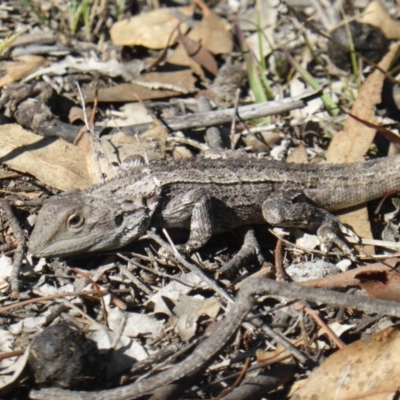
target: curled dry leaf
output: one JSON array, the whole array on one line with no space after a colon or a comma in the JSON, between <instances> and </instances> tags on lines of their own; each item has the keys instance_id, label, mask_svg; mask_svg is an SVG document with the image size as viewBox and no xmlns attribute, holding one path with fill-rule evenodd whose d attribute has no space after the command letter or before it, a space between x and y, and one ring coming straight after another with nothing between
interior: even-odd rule
<instances>
[{"instance_id":1,"label":"curled dry leaf","mask_svg":"<svg viewBox=\"0 0 400 400\"><path fill-rule=\"evenodd\" d=\"M93 183L90 179L87 171L85 153L75 146L61 139L46 138L30 133L17 124L0 125L0 161L11 168L22 172L31 174L44 183L61 190L83 189Z\"/></svg>"},{"instance_id":2,"label":"curled dry leaf","mask_svg":"<svg viewBox=\"0 0 400 400\"><path fill-rule=\"evenodd\" d=\"M183 47L187 56L194 62L199 65L212 74L216 75L218 71L218 67L216 62L212 54L206 49L202 46L200 42L192 39L188 36L184 35L179 31L178 38L180 43ZM199 75L201 75L196 67L193 71ZM189 65L192 67L193 64L189 61Z\"/></svg>"},{"instance_id":3,"label":"curled dry leaf","mask_svg":"<svg viewBox=\"0 0 400 400\"><path fill-rule=\"evenodd\" d=\"M368 340L359 340L338 351L329 357L320 367L313 371L302 387L293 393L291 397L292 400L309 400L313 399L336 400L361 399L381 400L392 399L398 392L398 377L400 373L400 365L398 361L398 354L400 350L400 338L399 325L388 328L371 336Z\"/></svg>"},{"instance_id":4,"label":"curled dry leaf","mask_svg":"<svg viewBox=\"0 0 400 400\"><path fill-rule=\"evenodd\" d=\"M187 18L191 16L193 12L193 6L178 8L162 8L138 15L132 18L116 22L112 27L110 31L111 38L114 44L122 46L142 46L153 49L161 49L176 43L177 32L173 35L168 43L169 37L173 30L176 29L179 23L182 31L186 32L189 28L182 22Z\"/></svg>"}]
</instances>

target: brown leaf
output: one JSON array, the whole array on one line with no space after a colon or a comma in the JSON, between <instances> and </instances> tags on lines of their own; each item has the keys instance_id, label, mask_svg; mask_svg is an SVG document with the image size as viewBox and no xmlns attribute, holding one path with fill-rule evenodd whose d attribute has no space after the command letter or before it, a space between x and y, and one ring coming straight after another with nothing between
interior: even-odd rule
<instances>
[{"instance_id":1,"label":"brown leaf","mask_svg":"<svg viewBox=\"0 0 400 400\"><path fill-rule=\"evenodd\" d=\"M115 23L112 27L110 31L111 38L114 44L121 46L142 46L153 49L161 49L165 47L170 46L176 42L177 32L173 35L169 44L168 42L169 36L181 21L192 15L194 8L192 5L187 7L175 8L161 8L124 20ZM186 32L188 28L183 22L180 26L182 31Z\"/></svg>"},{"instance_id":2,"label":"brown leaf","mask_svg":"<svg viewBox=\"0 0 400 400\"><path fill-rule=\"evenodd\" d=\"M305 164L309 162L308 161L307 150L304 144L300 143L289 155L286 159L286 162L293 163Z\"/></svg>"},{"instance_id":3,"label":"brown leaf","mask_svg":"<svg viewBox=\"0 0 400 400\"><path fill-rule=\"evenodd\" d=\"M398 393L400 368L398 361L398 354L400 350L400 337L399 326L393 326L370 336L369 340L360 340L353 343L331 355L322 365L312 372L308 379L304 382L303 386L294 392L291 397L292 400L310 400L314 399L335 400L365 399L372 400L383 400L392 399Z\"/></svg>"},{"instance_id":4,"label":"brown leaf","mask_svg":"<svg viewBox=\"0 0 400 400\"><path fill-rule=\"evenodd\" d=\"M400 301L400 276L396 273L388 271L367 271L365 272L359 273L354 277L359 280L359 286L367 291L370 297L378 298L387 300Z\"/></svg>"},{"instance_id":5,"label":"brown leaf","mask_svg":"<svg viewBox=\"0 0 400 400\"><path fill-rule=\"evenodd\" d=\"M349 116L346 120L342 131L337 133L333 138L326 153L326 158L329 163L340 163L362 161L364 156L367 152L375 136L376 130L361 123ZM377 120L375 116L375 106L381 102L381 93L385 76L380 70L376 70L370 74L361 87L358 95L353 105L351 113L361 119L369 122L373 124L377 124ZM350 213L339 213L342 222L351 226L360 237L368 238L372 238L367 211L365 207ZM397 54L398 46L396 46L379 62L379 67L384 71L388 70L394 57ZM367 253L375 251L371 247L367 248L362 249Z\"/></svg>"},{"instance_id":6,"label":"brown leaf","mask_svg":"<svg viewBox=\"0 0 400 400\"><path fill-rule=\"evenodd\" d=\"M190 69L176 72L152 73L148 73L136 79L137 83L126 83L98 90L98 102L134 102L138 101L138 96L142 101L172 97L181 95L183 91L190 93L197 91L195 85L196 79ZM95 99L95 92L93 89L83 90L86 101L91 102ZM182 91L172 90L174 85ZM165 85L165 87L170 89L160 89L160 85ZM141 85L141 82L147 85L146 87ZM153 86L158 89L152 89Z\"/></svg>"},{"instance_id":7,"label":"brown leaf","mask_svg":"<svg viewBox=\"0 0 400 400\"><path fill-rule=\"evenodd\" d=\"M200 44L200 42L192 39L188 36L182 34L179 29L178 35L178 39L181 44L185 50L187 55L198 64L206 70L214 75L218 74L218 67L216 62L212 54Z\"/></svg>"},{"instance_id":8,"label":"brown leaf","mask_svg":"<svg viewBox=\"0 0 400 400\"><path fill-rule=\"evenodd\" d=\"M48 64L47 60L40 56L30 55L21 56L16 58L16 62L14 62L6 66L4 69L6 73L0 80L0 88L10 83L14 82L19 81L29 75L35 71L40 67Z\"/></svg>"},{"instance_id":9,"label":"brown leaf","mask_svg":"<svg viewBox=\"0 0 400 400\"><path fill-rule=\"evenodd\" d=\"M69 122L72 124L77 121L80 121L85 122L85 118L84 115L86 112L87 119L89 120L91 116L92 111L92 107L86 107L85 112L84 114L82 107L75 106L70 109L68 117Z\"/></svg>"},{"instance_id":10,"label":"brown leaf","mask_svg":"<svg viewBox=\"0 0 400 400\"><path fill-rule=\"evenodd\" d=\"M168 59L168 62L174 64L188 66L192 66L187 55L193 53L198 48L201 42L201 46L213 54L227 54L231 52L233 48L233 42L229 24L207 8L203 12L203 18L186 36L195 42L194 49L192 49L188 52L183 43L179 45ZM195 60L201 65L208 70L206 66L202 65L199 61ZM198 71L194 69L194 72L199 75ZM215 72L215 67L213 69Z\"/></svg>"},{"instance_id":11,"label":"brown leaf","mask_svg":"<svg viewBox=\"0 0 400 400\"><path fill-rule=\"evenodd\" d=\"M60 190L83 189L93 183L90 178L87 172L85 154L79 149L61 139L47 138L30 133L17 124L0 125L0 161L10 167L21 172L28 173L45 183Z\"/></svg>"},{"instance_id":12,"label":"brown leaf","mask_svg":"<svg viewBox=\"0 0 400 400\"><path fill-rule=\"evenodd\" d=\"M230 31L231 27L227 22L209 9L207 13L203 11L204 15L200 23L195 26L190 33L189 37L194 40L201 40L202 45L213 54L230 54L233 48L233 43L232 36Z\"/></svg>"}]
</instances>

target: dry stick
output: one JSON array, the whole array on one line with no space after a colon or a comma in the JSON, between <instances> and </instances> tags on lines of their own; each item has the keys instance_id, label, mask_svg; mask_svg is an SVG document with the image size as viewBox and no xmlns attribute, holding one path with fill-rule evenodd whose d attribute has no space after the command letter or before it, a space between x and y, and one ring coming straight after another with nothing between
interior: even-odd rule
<instances>
[{"instance_id":1,"label":"dry stick","mask_svg":"<svg viewBox=\"0 0 400 400\"><path fill-rule=\"evenodd\" d=\"M317 312L309 307L305 306L302 302L298 302L293 306L298 310L302 310L314 319L316 322L325 333L328 337L330 337L339 349L346 347L346 345L336 334L319 316Z\"/></svg>"},{"instance_id":2,"label":"dry stick","mask_svg":"<svg viewBox=\"0 0 400 400\"><path fill-rule=\"evenodd\" d=\"M66 297L74 297L88 295L95 295L100 293L95 290L90 291L81 291L73 292L59 293L52 295L35 298L14 303L0 308L0 315L18 308L21 308L27 305L32 304L43 302L51 301L55 299L58 299ZM101 293L103 295L110 294L114 295L115 294L124 294L129 293L130 289L115 289L111 290L102 290Z\"/></svg>"},{"instance_id":3,"label":"dry stick","mask_svg":"<svg viewBox=\"0 0 400 400\"><path fill-rule=\"evenodd\" d=\"M254 295L275 295L332 305L339 307L348 307L369 313L377 313L400 318L400 304L396 302L362 297L322 289L306 288L293 284L280 283L272 280L264 279L246 279L236 299L236 303L232 305L226 317L219 325L212 335L202 342L189 357L180 363L173 366L169 369L143 381L114 389L96 392L66 391L59 389L45 389L38 391L31 391L30 395L32 399L46 400L50 399L67 400L73 398L77 400L122 400L134 399L149 393L160 387L168 384L195 372L206 364L224 348L232 337L255 303Z\"/></svg>"},{"instance_id":4,"label":"dry stick","mask_svg":"<svg viewBox=\"0 0 400 400\"><path fill-rule=\"evenodd\" d=\"M131 280L132 284L136 286L137 288L145 293L149 296L152 296L153 294L152 290L149 288L134 275L128 269L121 265L117 265L122 274L126 276L127 278ZM126 257L119 253L117 253L117 256L125 260L129 263L133 265L130 260Z\"/></svg>"},{"instance_id":5,"label":"dry stick","mask_svg":"<svg viewBox=\"0 0 400 400\"><path fill-rule=\"evenodd\" d=\"M98 175L99 181L99 182L103 183L104 181L103 175L100 167L99 160L94 144L94 140L93 139L95 136L94 132L90 127L88 119L86 113L86 106L83 94L81 90L80 86L78 82L76 82L76 86L77 86L82 106L83 113L84 117L84 120L86 128L86 132L89 138L90 143L95 163ZM92 114L93 118L94 116L95 108L94 107ZM96 103L96 98L95 101Z\"/></svg>"},{"instance_id":6,"label":"dry stick","mask_svg":"<svg viewBox=\"0 0 400 400\"><path fill-rule=\"evenodd\" d=\"M223 140L221 131L218 127L212 126L206 129L205 136L205 140L209 147L213 149L223 149ZM212 107L209 99L205 96L200 96L198 102L199 112L208 112L212 111Z\"/></svg>"},{"instance_id":7,"label":"dry stick","mask_svg":"<svg viewBox=\"0 0 400 400\"><path fill-rule=\"evenodd\" d=\"M235 95L234 112L232 116L231 129L230 133L231 141L231 148L233 151L236 145L235 140L235 136L236 128L235 130L236 124L236 118L238 114L238 107L239 103L240 89L237 89Z\"/></svg>"},{"instance_id":8,"label":"dry stick","mask_svg":"<svg viewBox=\"0 0 400 400\"><path fill-rule=\"evenodd\" d=\"M206 284L220 296L225 299L228 303L232 303L234 300L228 293L221 288L211 279L198 267L194 264L187 262L178 251L175 246L172 246L172 241L171 240L166 229L163 229L163 233L167 238L171 245L169 247L164 241L151 231L146 234L143 238L149 238L153 240L165 248L169 253L174 255L180 263L200 277Z\"/></svg>"},{"instance_id":9,"label":"dry stick","mask_svg":"<svg viewBox=\"0 0 400 400\"><path fill-rule=\"evenodd\" d=\"M246 120L268 116L285 112L304 107L308 100L312 100L320 91L307 91L300 96L262 103L243 106L238 108L238 117L242 120ZM167 119L160 121L166 128L175 131L193 128L201 128L223 124L231 122L234 109L229 107L229 109L212 111L213 112L196 113L178 117ZM147 131L151 123L144 123L124 127L124 131L132 130L142 132ZM114 128L111 132L111 134L118 131Z\"/></svg>"},{"instance_id":10,"label":"dry stick","mask_svg":"<svg viewBox=\"0 0 400 400\"><path fill-rule=\"evenodd\" d=\"M10 278L11 298L13 299L17 299L19 295L19 274L22 263L23 258L25 249L25 237L17 219L16 218L8 202L4 199L0 199L0 206L1 210L5 215L9 222L13 231L15 238L18 243L18 245L14 253L14 257L13 266Z\"/></svg>"}]
</instances>

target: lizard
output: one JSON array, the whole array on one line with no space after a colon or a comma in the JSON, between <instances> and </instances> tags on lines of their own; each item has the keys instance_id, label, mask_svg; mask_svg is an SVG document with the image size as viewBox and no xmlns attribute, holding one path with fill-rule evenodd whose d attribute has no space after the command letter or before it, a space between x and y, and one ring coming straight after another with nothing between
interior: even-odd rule
<instances>
[{"instance_id":1,"label":"lizard","mask_svg":"<svg viewBox=\"0 0 400 400\"><path fill-rule=\"evenodd\" d=\"M400 187L400 156L391 156L368 161L346 164L296 164L252 158L232 159L210 159L196 158L183 160L157 161L123 170L115 177L102 184L93 186L81 191L72 191L46 200L38 215L28 246L31 254L37 257L69 256L84 253L110 250L120 248L144 235L149 228L183 228L190 230L188 242L179 248L191 253L205 245L214 233L234 229L244 225L265 224L286 228L304 228L316 232L325 248L329 248L334 244L347 253L352 252L340 235L341 223L332 212L360 204L381 197L387 192Z\"/></svg>"}]
</instances>

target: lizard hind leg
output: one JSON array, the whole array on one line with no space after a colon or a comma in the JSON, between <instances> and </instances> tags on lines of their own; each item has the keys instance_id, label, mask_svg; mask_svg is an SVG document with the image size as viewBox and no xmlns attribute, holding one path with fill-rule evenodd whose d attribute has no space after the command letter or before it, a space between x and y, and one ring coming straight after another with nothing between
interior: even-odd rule
<instances>
[{"instance_id":1,"label":"lizard hind leg","mask_svg":"<svg viewBox=\"0 0 400 400\"><path fill-rule=\"evenodd\" d=\"M345 253L352 256L353 251L341 237L341 230L345 229L342 225L338 218L325 209L314 204L303 192L296 190L281 190L273 193L263 202L262 209L263 216L267 223L271 225L286 228L304 228L316 232L321 244L321 248L325 253L331 248L333 244Z\"/></svg>"}]
</instances>

